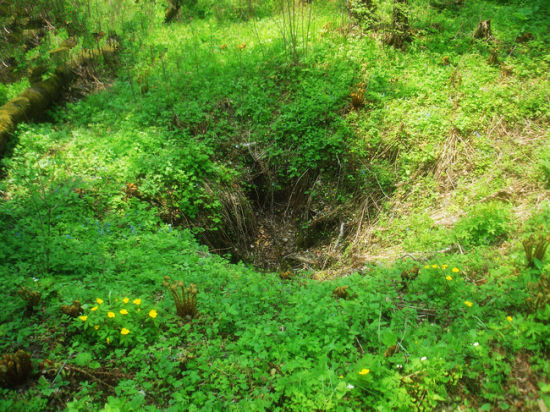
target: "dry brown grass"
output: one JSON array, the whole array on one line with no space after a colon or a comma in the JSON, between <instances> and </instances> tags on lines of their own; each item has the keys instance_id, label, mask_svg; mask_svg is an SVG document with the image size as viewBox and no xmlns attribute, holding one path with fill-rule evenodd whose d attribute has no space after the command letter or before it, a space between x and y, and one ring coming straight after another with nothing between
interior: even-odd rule
<instances>
[{"instance_id":1,"label":"dry brown grass","mask_svg":"<svg viewBox=\"0 0 550 412\"><path fill-rule=\"evenodd\" d=\"M501 116L493 116L483 134L487 139L481 144L475 144L476 136L463 136L454 127L440 147L439 155L430 172L437 185L437 201L422 211L428 213L435 227L440 226L451 228L463 214L465 209L475 203L498 201L510 204L518 233L526 221L546 202L550 201L550 191L546 188L542 179L538 179L538 155L541 147L547 139L548 127L542 120L538 122L527 120L520 124L512 125L506 123ZM419 211L418 204L422 204L422 194L433 189L427 187L425 172L412 174L409 184L400 186L388 199L389 204L384 211L377 210L377 200L365 196L363 204L355 210L356 220L350 224L345 242L347 246L345 255L333 256L330 261L339 263L314 274L314 278L322 280L346 276L355 271L361 271L371 264L394 261L400 259L425 259L448 253L461 253L460 249L446 248L430 251L406 251L401 243L395 241L395 235L388 227L390 223L395 228L397 222L403 222L403 226ZM474 173L477 164L482 162L487 156L485 144L488 139L494 152L493 163L486 167L486 173ZM517 242L503 242L498 252L508 254L511 248L519 247ZM385 224L380 223L378 212L385 214Z\"/></svg>"}]
</instances>

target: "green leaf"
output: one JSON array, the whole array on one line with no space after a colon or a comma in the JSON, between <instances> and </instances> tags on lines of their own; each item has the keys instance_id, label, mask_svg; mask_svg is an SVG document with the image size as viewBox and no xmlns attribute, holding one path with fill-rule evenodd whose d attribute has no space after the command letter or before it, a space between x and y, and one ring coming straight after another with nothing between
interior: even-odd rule
<instances>
[{"instance_id":1,"label":"green leaf","mask_svg":"<svg viewBox=\"0 0 550 412\"><path fill-rule=\"evenodd\" d=\"M75 364L79 366L87 366L89 365L93 358L92 354L88 352L83 352L76 355L75 360Z\"/></svg>"},{"instance_id":2,"label":"green leaf","mask_svg":"<svg viewBox=\"0 0 550 412\"><path fill-rule=\"evenodd\" d=\"M381 338L382 342L385 346L390 346L396 344L397 340L397 336L391 331L387 330L381 334Z\"/></svg>"}]
</instances>

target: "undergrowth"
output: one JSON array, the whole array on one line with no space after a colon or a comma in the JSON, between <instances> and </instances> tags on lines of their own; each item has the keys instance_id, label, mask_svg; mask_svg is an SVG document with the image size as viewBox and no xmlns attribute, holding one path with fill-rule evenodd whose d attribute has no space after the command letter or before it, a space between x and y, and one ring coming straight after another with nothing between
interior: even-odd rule
<instances>
[{"instance_id":1,"label":"undergrowth","mask_svg":"<svg viewBox=\"0 0 550 412\"><path fill-rule=\"evenodd\" d=\"M387 45L393 14L393 2L353 2L351 14L338 2L185 1L174 24L164 24L164 4L149 1L145 7L123 0L111 2L73 2L70 15L52 22L61 28L45 36L45 49L79 33L117 30L121 46L118 78L112 85L77 102L55 107L44 122L20 125L3 162L0 191L0 273L5 296L0 329L0 354L30 353L34 371L1 389L0 409L11 410L412 410L532 410L550 402L548 258L542 250L550 231L548 128L549 101L547 7L541 0L519 8L517 2L409 1L410 40L402 50ZM281 242L312 245L325 272L342 267L346 276L321 282L314 270L264 273L239 260L264 242L264 215L293 220L297 234L280 233ZM471 37L480 17L492 19L493 37L482 41ZM28 85L24 80L0 87L0 104ZM393 247L401 258L385 263L368 255ZM97 35L79 38L77 48L100 46L108 39ZM221 254L233 254L233 263L210 252L198 239ZM37 48L21 59L46 59ZM314 231L309 240L292 240Z\"/></svg>"}]
</instances>

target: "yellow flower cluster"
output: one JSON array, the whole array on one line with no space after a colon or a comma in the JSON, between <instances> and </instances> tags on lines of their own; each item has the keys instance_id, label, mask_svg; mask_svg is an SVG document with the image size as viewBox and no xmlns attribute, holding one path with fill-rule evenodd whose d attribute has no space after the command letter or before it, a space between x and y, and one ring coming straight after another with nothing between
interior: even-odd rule
<instances>
[{"instance_id":1,"label":"yellow flower cluster","mask_svg":"<svg viewBox=\"0 0 550 412\"><path fill-rule=\"evenodd\" d=\"M441 268L439 269L446 270L448 267L448 265L444 264L440 266L436 264L431 264L433 265L425 265L424 269L436 269ZM454 273L459 273L460 271L461 270L456 267L454 267L450 270Z\"/></svg>"},{"instance_id":2,"label":"yellow flower cluster","mask_svg":"<svg viewBox=\"0 0 550 412\"><path fill-rule=\"evenodd\" d=\"M100 306L104 303L103 299L97 297L95 300L95 305L90 308L90 314L93 317L89 320L90 324L90 328L93 324L93 329L97 332L100 328L100 324L95 324L101 322L95 313L99 313ZM108 307L104 307L103 315L110 319L114 319L117 317L115 309L107 306ZM136 314L141 311L140 305L142 304L142 298L136 298L131 301L133 305L137 306ZM121 315L130 315L131 307L123 307L118 309L118 313ZM114 302L121 304L117 302L122 302L122 304L130 304L130 298L124 297L120 299L115 297ZM150 309L147 316L152 319L157 318L158 314L157 309ZM131 334L130 328L126 327L120 327L120 334L124 336ZM87 322L89 317L86 313L77 318L82 322ZM105 342L108 344L112 343L112 338L107 336ZM119 327L114 326L117 330Z\"/></svg>"}]
</instances>

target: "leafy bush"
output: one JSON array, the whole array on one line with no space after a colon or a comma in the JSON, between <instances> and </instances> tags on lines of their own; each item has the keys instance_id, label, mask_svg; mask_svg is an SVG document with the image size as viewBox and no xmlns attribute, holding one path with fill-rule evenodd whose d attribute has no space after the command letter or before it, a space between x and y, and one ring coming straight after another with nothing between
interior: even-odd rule
<instances>
[{"instance_id":1,"label":"leafy bush","mask_svg":"<svg viewBox=\"0 0 550 412\"><path fill-rule=\"evenodd\" d=\"M30 87L30 82L26 79L21 80L21 81L7 85L0 83L0 107L6 103L10 100L16 97L20 93L27 88Z\"/></svg>"},{"instance_id":2,"label":"leafy bush","mask_svg":"<svg viewBox=\"0 0 550 412\"><path fill-rule=\"evenodd\" d=\"M512 216L509 207L497 202L482 204L475 206L471 212L465 217L458 221L455 227L454 232L456 239L463 244L471 246L494 245L506 239L511 229Z\"/></svg>"}]
</instances>

